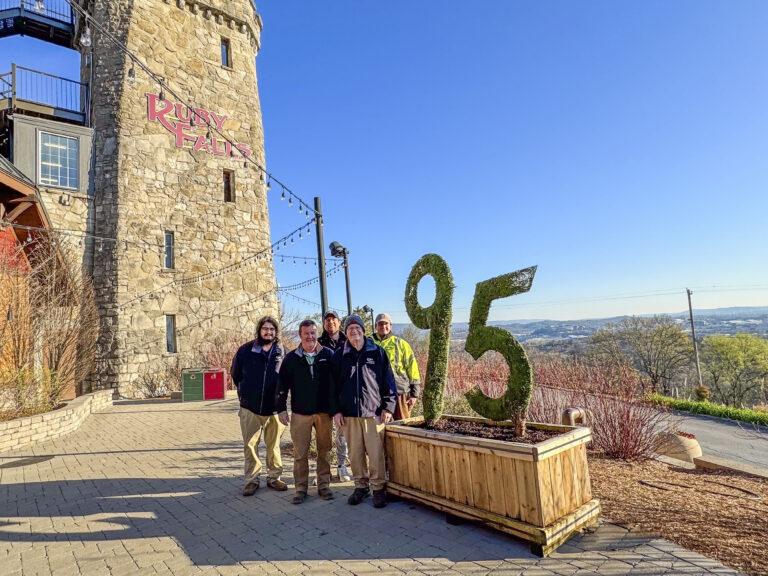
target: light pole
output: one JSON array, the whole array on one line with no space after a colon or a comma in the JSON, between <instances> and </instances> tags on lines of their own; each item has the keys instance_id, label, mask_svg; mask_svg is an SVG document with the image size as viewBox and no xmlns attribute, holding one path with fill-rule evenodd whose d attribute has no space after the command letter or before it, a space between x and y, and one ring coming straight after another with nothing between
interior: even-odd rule
<instances>
[{"instance_id":1,"label":"light pole","mask_svg":"<svg viewBox=\"0 0 768 576\"><path fill-rule=\"evenodd\" d=\"M366 314L370 314L371 323L372 331L372 336L374 332L375 334L376 327L374 323L374 312L373 308L367 305L364 305L362 309Z\"/></svg>"},{"instance_id":2,"label":"light pole","mask_svg":"<svg viewBox=\"0 0 768 576\"><path fill-rule=\"evenodd\" d=\"M345 271L346 289L348 315L352 315L352 310L350 286L348 259L349 250L342 246L338 242L334 241L329 246L332 256L339 258L343 258L343 266Z\"/></svg>"}]
</instances>

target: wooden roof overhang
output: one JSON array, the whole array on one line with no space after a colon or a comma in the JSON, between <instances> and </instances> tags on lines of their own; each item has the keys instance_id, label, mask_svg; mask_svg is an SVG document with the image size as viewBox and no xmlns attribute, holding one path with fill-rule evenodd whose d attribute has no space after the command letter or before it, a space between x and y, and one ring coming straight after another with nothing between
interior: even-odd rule
<instances>
[{"instance_id":1,"label":"wooden roof overhang","mask_svg":"<svg viewBox=\"0 0 768 576\"><path fill-rule=\"evenodd\" d=\"M18 246L24 247L21 252L24 258L26 266L30 266L29 258L35 246L35 237L43 230L50 230L50 223L41 202L34 184L28 180L8 161L0 156L0 224L7 224L1 228L3 233L14 238Z\"/></svg>"}]
</instances>

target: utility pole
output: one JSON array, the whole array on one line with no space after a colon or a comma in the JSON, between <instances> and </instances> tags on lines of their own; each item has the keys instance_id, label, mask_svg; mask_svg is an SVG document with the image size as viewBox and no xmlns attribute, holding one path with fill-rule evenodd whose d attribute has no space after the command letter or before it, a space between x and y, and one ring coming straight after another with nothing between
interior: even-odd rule
<instances>
[{"instance_id":1,"label":"utility pole","mask_svg":"<svg viewBox=\"0 0 768 576\"><path fill-rule=\"evenodd\" d=\"M318 265L321 305L321 315L325 314L328 309L327 291L326 282L326 273L324 251L324 244L322 228L323 224L321 202L320 197L314 197L314 203L318 260Z\"/></svg>"},{"instance_id":2,"label":"utility pole","mask_svg":"<svg viewBox=\"0 0 768 576\"><path fill-rule=\"evenodd\" d=\"M699 384L700 388L703 384L700 366L698 349L696 337L695 332L694 320L692 307L691 300L691 296L692 292L690 289L686 288L687 295L688 299L690 320L691 325L692 335L695 357L695 361L696 365Z\"/></svg>"}]
</instances>

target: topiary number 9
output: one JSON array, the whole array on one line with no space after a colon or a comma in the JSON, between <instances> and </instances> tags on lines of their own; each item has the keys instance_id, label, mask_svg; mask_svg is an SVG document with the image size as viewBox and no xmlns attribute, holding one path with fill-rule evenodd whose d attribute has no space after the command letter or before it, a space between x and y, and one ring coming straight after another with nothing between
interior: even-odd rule
<instances>
[{"instance_id":1,"label":"topiary number 9","mask_svg":"<svg viewBox=\"0 0 768 576\"><path fill-rule=\"evenodd\" d=\"M413 324L420 329L430 329L429 354L423 396L424 419L428 426L441 418L443 406L443 394L446 376L450 339L450 330L452 314L452 302L454 286L452 276L448 265L438 254L426 254L414 266L407 281L405 299L406 309ZM418 284L425 275L432 275L436 285L434 304L426 308L421 307L418 302Z\"/></svg>"},{"instance_id":2,"label":"topiary number 9","mask_svg":"<svg viewBox=\"0 0 768 576\"><path fill-rule=\"evenodd\" d=\"M465 395L472 409L484 417L497 421L505 420L511 417L515 423L515 429L518 436L525 436L525 414L531 397L533 377L531 367L523 348L509 332L500 328L486 326L491 304L493 300L526 292L530 290L536 270L534 266L478 283L470 312L469 330L465 346L466 351L476 360L486 352L492 350L501 353L507 362L510 372L505 394L497 399L488 398L477 385Z\"/></svg>"}]
</instances>

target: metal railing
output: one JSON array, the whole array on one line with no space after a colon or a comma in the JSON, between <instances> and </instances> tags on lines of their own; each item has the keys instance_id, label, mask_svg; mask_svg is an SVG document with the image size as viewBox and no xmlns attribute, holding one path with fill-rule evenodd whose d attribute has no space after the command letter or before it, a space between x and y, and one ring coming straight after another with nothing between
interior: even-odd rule
<instances>
[{"instance_id":1,"label":"metal railing","mask_svg":"<svg viewBox=\"0 0 768 576\"><path fill-rule=\"evenodd\" d=\"M69 112L82 113L87 109L88 101L88 84L79 82L12 64L11 72L0 74L0 99L12 99L11 107L15 109L17 101L24 101L43 105Z\"/></svg>"},{"instance_id":2,"label":"metal railing","mask_svg":"<svg viewBox=\"0 0 768 576\"><path fill-rule=\"evenodd\" d=\"M73 24L73 16L71 7L67 0L0 0L0 11L18 8L25 12L36 14L69 24Z\"/></svg>"}]
</instances>

